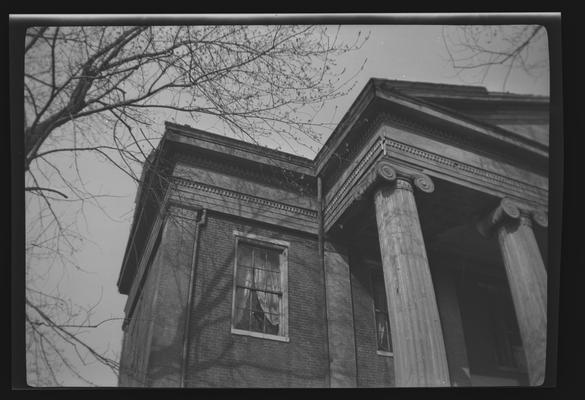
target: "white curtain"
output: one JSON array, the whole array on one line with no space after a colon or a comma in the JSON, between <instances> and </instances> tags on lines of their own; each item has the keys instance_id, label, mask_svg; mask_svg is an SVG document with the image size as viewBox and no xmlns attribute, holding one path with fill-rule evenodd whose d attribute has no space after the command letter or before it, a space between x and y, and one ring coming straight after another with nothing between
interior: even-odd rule
<instances>
[{"instance_id":1,"label":"white curtain","mask_svg":"<svg viewBox=\"0 0 585 400\"><path fill-rule=\"evenodd\" d=\"M256 292L262 310L269 322L273 325L278 325L280 322L280 300L278 295L271 293L258 291ZM280 292L280 274L274 270L274 272L260 269L255 269L254 286L257 288L269 291Z\"/></svg>"},{"instance_id":2,"label":"white curtain","mask_svg":"<svg viewBox=\"0 0 585 400\"><path fill-rule=\"evenodd\" d=\"M249 315L249 311L243 308L250 304L250 300L251 290L247 287L252 287L253 277L253 269L249 268L240 268L239 274L240 273L244 272L244 280L240 284L246 287L246 288L242 288L238 287L236 291L236 326L239 326Z\"/></svg>"},{"instance_id":3,"label":"white curtain","mask_svg":"<svg viewBox=\"0 0 585 400\"><path fill-rule=\"evenodd\" d=\"M239 248L238 261L236 299L236 311L235 322L236 326L245 326L247 330L253 328L247 324L250 308L256 312L262 312L273 326L278 326L280 323L280 299L279 295L271 292L280 292L279 254L273 252L244 245ZM252 290L248 288L259 289L257 290Z\"/></svg>"}]
</instances>

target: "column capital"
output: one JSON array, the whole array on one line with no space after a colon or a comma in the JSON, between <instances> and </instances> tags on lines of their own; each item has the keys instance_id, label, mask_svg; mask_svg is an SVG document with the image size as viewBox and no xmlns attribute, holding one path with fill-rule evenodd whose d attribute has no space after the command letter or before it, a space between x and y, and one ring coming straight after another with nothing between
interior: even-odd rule
<instances>
[{"instance_id":1,"label":"column capital","mask_svg":"<svg viewBox=\"0 0 585 400\"><path fill-rule=\"evenodd\" d=\"M539 225L544 228L548 227L548 215L545 209L536 209L531 212L532 219Z\"/></svg>"},{"instance_id":2,"label":"column capital","mask_svg":"<svg viewBox=\"0 0 585 400\"><path fill-rule=\"evenodd\" d=\"M384 157L376 163L373 166L361 179L355 186L352 193L353 200L359 200L363 199L364 194L368 192L379 183L389 183L400 189L413 191L413 186L424 192L429 193L434 192L434 184L431 178L427 175L418 170L405 166L397 164L387 157Z\"/></svg>"},{"instance_id":3,"label":"column capital","mask_svg":"<svg viewBox=\"0 0 585 400\"><path fill-rule=\"evenodd\" d=\"M478 231L484 236L488 237L500 226L506 223L517 222L531 226L533 221L543 227L548 227L548 219L546 211L540 208L536 208L529 206L508 198L503 198L495 209L491 211L485 216L478 221L477 226Z\"/></svg>"},{"instance_id":4,"label":"column capital","mask_svg":"<svg viewBox=\"0 0 585 400\"><path fill-rule=\"evenodd\" d=\"M434 183L430 177L422 172L410 170L403 167L398 166L387 159L382 159L376 164L375 169L378 178L384 181L395 183L402 181L408 183L408 185L401 184L402 188L412 190L412 185L413 185L423 192L430 193L434 191Z\"/></svg>"}]
</instances>

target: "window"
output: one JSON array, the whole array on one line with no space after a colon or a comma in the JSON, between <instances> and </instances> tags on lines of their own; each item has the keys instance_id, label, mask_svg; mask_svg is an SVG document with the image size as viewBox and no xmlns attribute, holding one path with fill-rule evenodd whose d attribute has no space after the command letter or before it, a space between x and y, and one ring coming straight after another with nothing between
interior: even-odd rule
<instances>
[{"instance_id":1,"label":"window","mask_svg":"<svg viewBox=\"0 0 585 400\"><path fill-rule=\"evenodd\" d=\"M374 307L375 320L377 343L377 351L382 354L392 352L392 346L388 310L384 279L381 271L377 269L372 269L371 272L372 292Z\"/></svg>"},{"instance_id":2,"label":"window","mask_svg":"<svg viewBox=\"0 0 585 400\"><path fill-rule=\"evenodd\" d=\"M232 321L232 333L242 334L279 340L288 340L287 323L287 292L286 288L288 243L259 236L235 232L236 236L236 248L234 290Z\"/></svg>"}]
</instances>

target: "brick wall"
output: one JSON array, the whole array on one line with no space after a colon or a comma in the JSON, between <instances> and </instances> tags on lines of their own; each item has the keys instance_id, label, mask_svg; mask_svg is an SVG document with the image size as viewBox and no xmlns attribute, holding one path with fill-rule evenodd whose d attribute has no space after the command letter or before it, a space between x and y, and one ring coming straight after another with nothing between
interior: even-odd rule
<instances>
[{"instance_id":1,"label":"brick wall","mask_svg":"<svg viewBox=\"0 0 585 400\"><path fill-rule=\"evenodd\" d=\"M184 218L171 213L166 219L161 241L158 251L156 263L156 268L160 268L160 275L157 281L157 287L154 302L153 319L148 366L148 382L150 386L165 387L175 387L180 386L181 374L181 367L189 281L192 261L194 234L196 224L194 219ZM178 209L173 209L179 213Z\"/></svg>"},{"instance_id":2,"label":"brick wall","mask_svg":"<svg viewBox=\"0 0 585 400\"><path fill-rule=\"evenodd\" d=\"M359 257L351 257L350 263L354 317L358 387L394 387L394 369L392 356L377 355L377 343L373 300L370 279L370 267L360 261Z\"/></svg>"},{"instance_id":3,"label":"brick wall","mask_svg":"<svg viewBox=\"0 0 585 400\"><path fill-rule=\"evenodd\" d=\"M269 226L208 212L207 223L201 228L195 285L194 302L191 317L189 359L186 385L200 387L325 387L328 367L322 266L319 260L318 243L316 237L283 231ZM233 234L235 230L290 242L288 254L288 287L289 343L238 335L230 333L235 241Z\"/></svg>"},{"instance_id":4,"label":"brick wall","mask_svg":"<svg viewBox=\"0 0 585 400\"><path fill-rule=\"evenodd\" d=\"M193 305L190 324L190 344L186 386L197 387L323 387L327 385L328 363L323 272L319 257L317 238L263 224L215 213L208 212L207 223L201 227L199 241ZM137 368L132 364L138 353L154 352L148 358L148 384L157 386L178 385L177 378L180 371L180 351L182 347L182 326L184 321L185 289L184 284L177 285L179 281L187 281L186 270L169 267L173 252L182 253L168 240L181 239L185 248L191 239L168 234L167 230L150 268L134 319L128 326L121 360L123 367L132 369L134 375L144 373L145 365ZM289 343L238 335L230 333L235 242L234 230L289 242L288 263ZM357 372L358 387L388 387L394 384L392 357L377 355L375 324L368 266L351 260L352 295L355 329ZM134 386L142 383L127 374L121 373L120 386ZM155 318L153 326L145 314ZM177 272L184 278L177 281ZM127 340L139 336L137 341ZM157 304L154 309L150 306L153 302ZM153 348L148 348L151 339Z\"/></svg>"}]
</instances>

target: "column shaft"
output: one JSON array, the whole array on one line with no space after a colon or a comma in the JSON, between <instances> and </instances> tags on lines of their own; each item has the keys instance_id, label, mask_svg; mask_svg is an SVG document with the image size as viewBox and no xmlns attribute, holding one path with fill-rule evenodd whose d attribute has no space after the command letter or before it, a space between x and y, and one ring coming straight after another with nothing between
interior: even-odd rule
<instances>
[{"instance_id":1,"label":"column shaft","mask_svg":"<svg viewBox=\"0 0 585 400\"><path fill-rule=\"evenodd\" d=\"M436 300L416 205L411 184L398 178L395 183L384 185L375 192L376 214L390 321L394 354L396 386L449 386L450 382L445 349Z\"/></svg>"},{"instance_id":2,"label":"column shaft","mask_svg":"<svg viewBox=\"0 0 585 400\"><path fill-rule=\"evenodd\" d=\"M498 229L498 238L507 275L525 352L530 383L533 386L542 384L545 376L546 348L546 333L547 321L546 308L547 296L546 292L547 280L547 273L531 226L526 217L501 225Z\"/></svg>"}]
</instances>

